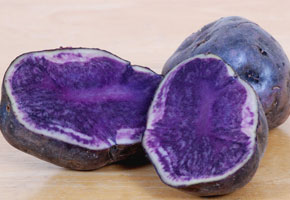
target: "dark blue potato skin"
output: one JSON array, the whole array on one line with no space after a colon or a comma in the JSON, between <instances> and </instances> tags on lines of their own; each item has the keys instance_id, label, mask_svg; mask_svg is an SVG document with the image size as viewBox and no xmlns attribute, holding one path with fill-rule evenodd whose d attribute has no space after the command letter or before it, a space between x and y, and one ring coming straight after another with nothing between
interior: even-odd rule
<instances>
[{"instance_id":1,"label":"dark blue potato skin","mask_svg":"<svg viewBox=\"0 0 290 200\"><path fill-rule=\"evenodd\" d=\"M119 161L127 159L138 159L142 158L146 159L141 143L138 143L130 145L115 145L110 148L102 150L92 150L66 143L49 137L34 133L27 129L21 124L17 120L11 106L11 103L8 96L3 81L2 86L2 93L0 109L0 128L3 135L8 142L17 149L43 160L54 164L63 167L75 170L94 170ZM45 52L59 50L58 48L53 50L45 50ZM18 56L20 57L25 55L25 54ZM30 52L29 54L34 52Z\"/></svg>"},{"instance_id":2,"label":"dark blue potato skin","mask_svg":"<svg viewBox=\"0 0 290 200\"><path fill-rule=\"evenodd\" d=\"M178 188L187 192L200 196L212 196L223 195L231 193L240 188L244 186L251 180L255 173L258 167L260 160L263 156L267 145L268 133L268 126L266 118L260 102L258 102L259 106L259 111L258 122L255 141L256 143L253 154L244 166L238 170L233 174L219 181L210 182L193 185L182 186Z\"/></svg>"},{"instance_id":3,"label":"dark blue potato skin","mask_svg":"<svg viewBox=\"0 0 290 200\"><path fill-rule=\"evenodd\" d=\"M269 34L255 23L243 18L234 16L222 18L205 26L199 31L190 35L179 47L175 52L167 61L163 68L162 74L165 74L182 61L198 54L207 53L211 53L220 57L236 71L240 77L252 85L259 97L264 109L270 129L275 128L285 122L289 115L290 111L290 66L289 61L282 48L276 40Z\"/></svg>"}]
</instances>

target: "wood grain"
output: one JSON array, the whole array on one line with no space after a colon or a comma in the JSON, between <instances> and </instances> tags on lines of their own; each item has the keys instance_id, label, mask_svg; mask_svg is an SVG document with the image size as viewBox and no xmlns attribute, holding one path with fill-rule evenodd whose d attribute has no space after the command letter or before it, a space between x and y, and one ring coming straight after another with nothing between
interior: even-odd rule
<instances>
[{"instance_id":1,"label":"wood grain","mask_svg":"<svg viewBox=\"0 0 290 200\"><path fill-rule=\"evenodd\" d=\"M161 72L162 65L186 36L200 28L204 25L223 16L236 15L243 16L259 24L273 35L281 44L288 55L290 55L290 22L289 1L277 0L253 0L236 1L228 0L219 1L199 0L126 0L122 1L118 0L51 0L47 1L31 0L0 0L0 43L1 47L0 60L0 73L1 79L10 62L19 54L30 51L54 48L62 46L85 47L96 47L108 50L133 63L150 67L157 72ZM161 182L150 164L140 165L135 163L112 165L93 172L78 172L66 170L42 161L18 151L12 147L0 135L0 200L29 200L68 199L72 200L133 199L199 199L199 198L166 186ZM225 199L236 200L249 199L254 200L265 199L290 199L290 119L285 124L271 131L267 150L256 175L248 185L235 193L215 199Z\"/></svg>"}]
</instances>

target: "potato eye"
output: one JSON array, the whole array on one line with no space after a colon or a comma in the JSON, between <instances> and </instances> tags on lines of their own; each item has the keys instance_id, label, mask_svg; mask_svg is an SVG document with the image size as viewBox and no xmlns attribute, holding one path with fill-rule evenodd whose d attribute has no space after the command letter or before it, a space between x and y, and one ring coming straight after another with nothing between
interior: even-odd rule
<instances>
[{"instance_id":1,"label":"potato eye","mask_svg":"<svg viewBox=\"0 0 290 200\"><path fill-rule=\"evenodd\" d=\"M252 70L247 70L245 74L245 77L247 81L255 83L259 83L260 79L260 77L258 73Z\"/></svg>"},{"instance_id":2,"label":"potato eye","mask_svg":"<svg viewBox=\"0 0 290 200\"><path fill-rule=\"evenodd\" d=\"M6 107L6 111L9 112L10 112L10 106L8 104Z\"/></svg>"}]
</instances>

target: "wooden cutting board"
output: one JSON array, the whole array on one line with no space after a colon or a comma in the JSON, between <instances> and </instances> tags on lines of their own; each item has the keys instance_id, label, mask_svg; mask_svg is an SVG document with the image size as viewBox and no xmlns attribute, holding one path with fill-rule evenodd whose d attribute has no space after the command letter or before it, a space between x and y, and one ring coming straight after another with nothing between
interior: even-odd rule
<instances>
[{"instance_id":1,"label":"wooden cutting board","mask_svg":"<svg viewBox=\"0 0 290 200\"><path fill-rule=\"evenodd\" d=\"M199 29L204 25L223 16L238 15L246 17L256 22L272 34L281 44L290 56L290 14L289 10L290 2L281 0L244 0L239 2L230 0L219 1L199 0L126 0L122 1L118 0L50 0L46 1L32 0L0 0L0 77L2 78L10 62L18 55L25 52L67 46L80 47L96 47L108 50L133 63L150 67L157 72L161 72L162 65L187 35ZM35 158L19 151L10 146L0 134L0 200L43 200L54 199L84 200L123 199L127 200L144 199L198 199L200 198L166 186L160 181L153 168L149 163L145 164L135 163L112 165L96 171L86 172L79 172L63 169ZM285 124L270 132L268 148L256 174L250 183L240 190L217 199L239 200L246 199L254 200L264 199L290 199L290 119Z\"/></svg>"}]
</instances>

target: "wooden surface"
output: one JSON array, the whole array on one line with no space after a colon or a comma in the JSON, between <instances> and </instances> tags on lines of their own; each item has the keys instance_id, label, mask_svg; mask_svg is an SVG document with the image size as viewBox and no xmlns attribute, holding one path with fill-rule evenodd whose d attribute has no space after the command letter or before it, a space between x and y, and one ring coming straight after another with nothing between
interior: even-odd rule
<instances>
[{"instance_id":1,"label":"wooden surface","mask_svg":"<svg viewBox=\"0 0 290 200\"><path fill-rule=\"evenodd\" d=\"M69 1L57 0L42 1L38 0L24 0L20 1L12 0L0 1L0 77L2 78L6 69L11 61L17 56L25 52L67 46L80 47L96 47L108 50L133 63L150 67L157 72L161 72L162 65L184 38L204 25L223 16L240 15L252 20L259 24L273 35L281 44L288 55L290 55L290 22L289 1L269 0L246 0L238 1L226 0L220 1L194 0L146 0L142 1L134 0L117 1L105 0L73 0ZM70 199L75 200L130 199L199 199L193 196L166 186L161 182L150 164L144 165L133 164L129 165L114 165L90 172L78 172L66 170L37 159L13 148L0 135L0 200L25 200ZM259 168L255 176L249 184L235 193L219 198L235 200L248 199L290 199L290 119L285 124L270 132L268 148Z\"/></svg>"}]
</instances>

